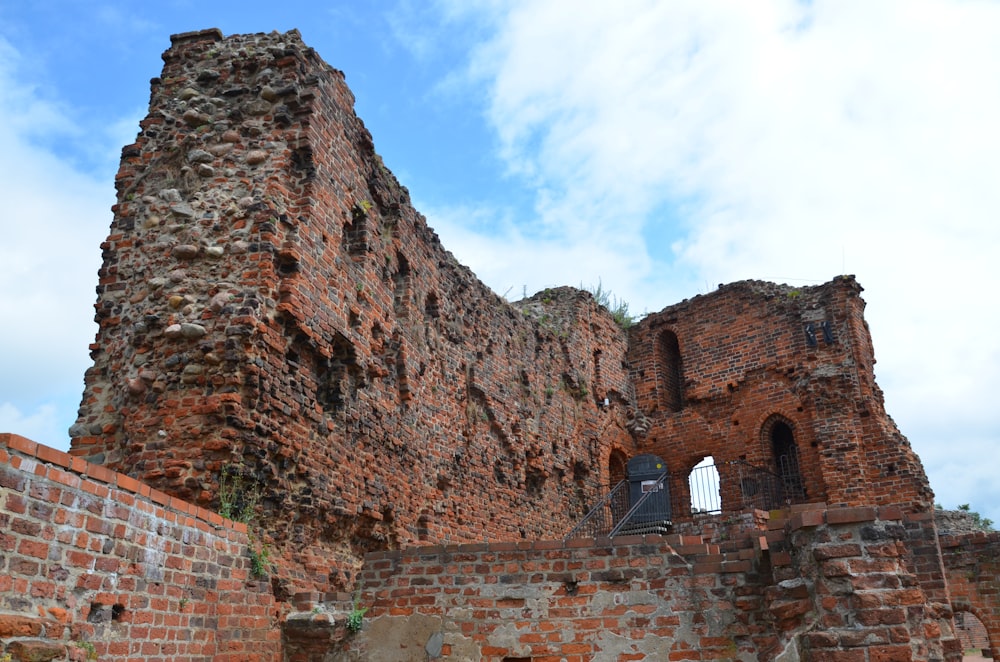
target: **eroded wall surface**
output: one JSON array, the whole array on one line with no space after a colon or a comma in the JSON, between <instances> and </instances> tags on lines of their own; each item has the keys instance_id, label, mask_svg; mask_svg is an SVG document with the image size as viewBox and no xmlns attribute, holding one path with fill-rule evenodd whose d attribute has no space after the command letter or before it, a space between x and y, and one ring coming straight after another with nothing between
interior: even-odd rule
<instances>
[{"instance_id":1,"label":"eroded wall surface","mask_svg":"<svg viewBox=\"0 0 1000 662\"><path fill-rule=\"evenodd\" d=\"M137 141L123 149L112 228L104 244L96 313L99 329L69 456L8 436L0 468L5 575L0 576L0 638L19 658L76 653L66 643L87 636L111 659L317 659L628 659L697 658L852 660L954 659L949 583L994 632L996 596L987 583L973 591L959 577L994 577L991 544L947 543L944 562L930 510L933 500L920 462L883 408L859 285L851 276L806 289L747 280L669 307L623 332L589 294L572 288L554 288L512 305L493 294L447 252L376 153L341 73L327 66L294 32L231 36L211 30L174 36ZM563 543L563 536L636 454L653 452L668 463L679 535ZM780 472L777 447L794 448L802 493L794 502L841 506L774 519L745 507L754 486L726 472L737 461ZM258 501L251 523L272 544L273 582L250 579L246 532L207 510L219 508L221 475L239 476L243 503ZM717 462L723 517L703 520L687 510L687 472L708 454ZM338 606L308 596L356 585L370 614L356 637L344 625L354 598L336 593ZM303 607L280 627L280 608ZM741 534L729 524L754 519Z\"/></svg>"},{"instance_id":2,"label":"eroded wall surface","mask_svg":"<svg viewBox=\"0 0 1000 662\"><path fill-rule=\"evenodd\" d=\"M975 617L973 628L987 639L982 649L991 651L993 659L1000 657L1000 532L985 532L941 535L940 544L952 608L957 612L968 613ZM977 643L983 644L981 636L976 638Z\"/></svg>"},{"instance_id":3,"label":"eroded wall surface","mask_svg":"<svg viewBox=\"0 0 1000 662\"><path fill-rule=\"evenodd\" d=\"M430 659L502 661L507 660L745 660L882 661L961 659L945 613L933 608L908 565L903 511L896 507L816 510L761 516L764 528L732 529L730 541L709 545L697 536L625 536L620 538L427 547L371 554L366 561L359 604L369 608L359 634L343 630L300 659L405 662ZM308 632L307 622L328 623L327 615L305 603L285 624L296 633Z\"/></svg>"},{"instance_id":4,"label":"eroded wall surface","mask_svg":"<svg viewBox=\"0 0 1000 662\"><path fill-rule=\"evenodd\" d=\"M329 67L292 32L228 37L211 30L172 37L162 76L153 80L149 114L135 143L124 148L112 228L105 244L96 308L99 330L70 452L202 506L218 506L218 477L228 466L265 495L260 513L274 541L287 589L346 587L364 552L416 543L539 538L563 535L608 481L602 471L611 448L634 448L628 428L634 400L624 363L626 336L589 294L570 288L548 290L513 307L494 294L448 253L376 153L341 73Z\"/></svg>"}]
</instances>

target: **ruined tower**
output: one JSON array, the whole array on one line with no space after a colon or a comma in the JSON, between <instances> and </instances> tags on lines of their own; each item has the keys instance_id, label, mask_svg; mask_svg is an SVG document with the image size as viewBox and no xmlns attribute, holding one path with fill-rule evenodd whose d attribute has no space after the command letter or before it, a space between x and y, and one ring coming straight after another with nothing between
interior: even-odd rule
<instances>
[{"instance_id":1,"label":"ruined tower","mask_svg":"<svg viewBox=\"0 0 1000 662\"><path fill-rule=\"evenodd\" d=\"M685 660L692 659L959 662L966 622L978 622L991 656L1000 655L1000 533L936 525L932 494L918 458L885 410L859 284L849 275L809 288L743 280L664 308L624 330L590 294L573 288L548 289L513 305L494 295L446 251L376 154L341 75L300 42L297 32L231 36L211 30L174 36L137 140L123 150L114 219L104 250L96 308L99 328L70 454L0 432L0 656L20 660L81 658L90 652L104 660L271 662L279 660ZM639 511L641 526L612 532Z\"/></svg>"},{"instance_id":2,"label":"ruined tower","mask_svg":"<svg viewBox=\"0 0 1000 662\"><path fill-rule=\"evenodd\" d=\"M933 502L919 461L885 412L872 370L874 359L858 284L849 276L802 290L759 282L737 283L667 308L625 331L588 293L571 288L550 289L512 305L494 294L447 252L376 152L343 78L292 32L223 37L216 29L174 36L136 141L123 149L112 228L104 245L96 309L99 328L78 421L71 430L72 453L198 505L220 508L220 475L237 476L247 496L262 495L254 511L276 549L276 569L287 587L346 587L365 553L417 544L561 538L623 474L628 458L655 453L667 466L677 522L697 514L688 501L687 477L700 459L716 460L722 511L806 503L865 506L901 503L916 512ZM779 502L753 500L771 474L783 484ZM759 473L737 475L737 464Z\"/></svg>"},{"instance_id":3,"label":"ruined tower","mask_svg":"<svg viewBox=\"0 0 1000 662\"><path fill-rule=\"evenodd\" d=\"M105 244L96 306L99 329L78 422L71 430L72 452L194 503L217 506L220 472L239 472L246 487L263 491L260 513L280 553L282 571L301 586L341 585L365 551L416 543L561 536L608 480L601 471L613 446L631 451L635 441L626 428L635 402L625 365L626 335L589 294L571 289L551 290L513 307L495 295L447 252L374 150L371 136L356 115L344 77L303 44L297 32L233 36L211 30L172 37L162 76L152 81L150 109L135 143L123 149L112 228Z\"/></svg>"}]
</instances>

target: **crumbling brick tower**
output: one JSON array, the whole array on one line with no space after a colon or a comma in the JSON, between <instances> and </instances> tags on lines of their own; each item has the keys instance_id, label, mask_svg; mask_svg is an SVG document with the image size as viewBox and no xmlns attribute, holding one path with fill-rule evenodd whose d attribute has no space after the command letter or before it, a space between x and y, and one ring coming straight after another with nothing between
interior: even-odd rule
<instances>
[{"instance_id":1,"label":"crumbling brick tower","mask_svg":"<svg viewBox=\"0 0 1000 662\"><path fill-rule=\"evenodd\" d=\"M925 512L933 507L933 496L920 461L885 410L882 394L874 379L874 355L859 285L853 277L843 276L821 286L797 288L756 281L737 282L667 308L646 318L631 331L629 355L639 406L651 421L645 448L663 457L671 473L675 510L680 517L689 515L688 475L701 460L710 455L718 469L723 511L733 511L755 502L753 491L761 489L760 479L739 469L748 465L765 469L790 487L783 496L793 502L824 502L831 506L902 505L913 512Z\"/></svg>"},{"instance_id":2,"label":"crumbling brick tower","mask_svg":"<svg viewBox=\"0 0 1000 662\"><path fill-rule=\"evenodd\" d=\"M353 111L353 99L341 73L330 68L292 32L224 37L216 30L173 36L161 77L152 80L150 109L135 143L123 149L112 228L103 249L96 313L99 328L78 421L71 430L72 452L194 503L218 506L219 474L229 465L265 495L259 514L277 546L279 572L295 587L343 586L365 551L423 542L505 540L562 536L608 479L601 471L613 447L635 449L628 418L635 410L625 363L626 336L586 292L553 289L512 307L491 292L446 251L374 150L371 137Z\"/></svg>"},{"instance_id":3,"label":"crumbling brick tower","mask_svg":"<svg viewBox=\"0 0 1000 662\"><path fill-rule=\"evenodd\" d=\"M123 150L112 228L105 244L96 308L99 327L78 420L71 431L73 453L197 504L219 507L219 474L238 471L246 488L264 494L256 515L275 543L280 589L346 587L364 552L426 542L465 542L561 538L639 453L656 453L669 467L676 520L687 518L687 475L699 460L711 454L719 470L723 510L740 510L760 485L733 477L734 462L767 468L802 487L792 500L855 506L901 504L917 514L930 508L932 497L918 459L884 410L858 284L850 276L802 290L749 280L653 313L626 334L588 293L570 288L547 290L512 306L495 295L445 250L376 153L341 73L330 68L292 32L227 37L211 30L174 36L137 140ZM922 534L933 547L933 524Z\"/></svg>"}]
</instances>

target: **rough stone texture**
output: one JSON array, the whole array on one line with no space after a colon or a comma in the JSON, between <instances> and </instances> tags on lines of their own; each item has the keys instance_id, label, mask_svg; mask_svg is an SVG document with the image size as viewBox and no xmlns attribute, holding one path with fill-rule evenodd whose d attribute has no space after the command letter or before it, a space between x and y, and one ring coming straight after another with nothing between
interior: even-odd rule
<instances>
[{"instance_id":1,"label":"rough stone texture","mask_svg":"<svg viewBox=\"0 0 1000 662\"><path fill-rule=\"evenodd\" d=\"M139 484L133 479L13 435L0 433L0 657L9 652L14 661L65 659L85 660L87 650L74 644L90 643L101 661L192 662L209 659L222 662L277 660L281 656L278 632L273 628L278 612L269 584L251 577L246 528Z\"/></svg>"},{"instance_id":2,"label":"rough stone texture","mask_svg":"<svg viewBox=\"0 0 1000 662\"><path fill-rule=\"evenodd\" d=\"M949 534L940 536L940 544L952 609L971 618L962 619L963 626L968 621L969 627L965 629L973 634L965 640L986 650L990 650L992 659L1000 659L1000 531L965 534Z\"/></svg>"},{"instance_id":3,"label":"rough stone texture","mask_svg":"<svg viewBox=\"0 0 1000 662\"><path fill-rule=\"evenodd\" d=\"M91 638L104 659L324 660L491 659L519 660L766 659L835 661L958 660L951 610L971 611L1000 642L997 538L980 534L938 536L928 482L918 459L883 408L859 284L849 275L809 289L745 280L669 307L623 332L589 294L572 288L551 289L512 305L495 296L446 251L377 155L342 78L291 32L228 37L209 30L174 36L137 141L123 149L112 228L103 246L96 312L99 329L69 456L11 435L0 436L0 645L17 657L81 654L67 642ZM639 453L657 453L669 467L674 522L671 536L562 542L566 533ZM237 509L262 497L250 517L266 529L277 574L270 583L250 581L247 530L217 516L222 475L239 475L242 488L227 498ZM693 466L711 454L718 469L722 516L691 512L688 478ZM779 477L782 511L758 500L762 485L737 473L746 464ZM347 617L358 604L371 607L360 635L349 634ZM795 458L791 469L776 462L779 447Z\"/></svg>"},{"instance_id":4,"label":"rough stone texture","mask_svg":"<svg viewBox=\"0 0 1000 662\"><path fill-rule=\"evenodd\" d=\"M217 506L218 474L230 463L265 492L262 510L291 590L345 586L364 552L426 541L512 540L562 535L608 481L601 471L612 448L635 448L626 426L633 399L624 363L626 336L589 294L570 288L549 290L513 307L497 297L446 251L376 154L340 72L331 69L293 33L229 37L210 31L173 37L161 78L153 80L150 110L135 144L124 148L114 220L104 250L96 310L100 327L78 421L71 431L73 453L200 505ZM211 166L208 177L193 164Z\"/></svg>"},{"instance_id":5,"label":"rough stone texture","mask_svg":"<svg viewBox=\"0 0 1000 662\"><path fill-rule=\"evenodd\" d=\"M123 149L114 220L104 250L96 308L99 328L78 421L71 430L73 453L201 506L218 506L219 475L230 464L264 495L260 512L282 562L283 590L347 588L364 552L419 543L548 538L562 536L608 486L622 477L626 458L651 450L667 460L677 521L689 516L688 471L709 454L720 469L723 510L746 508L747 483L734 477L731 463L739 459L776 472L772 431L785 425L797 455L802 494L785 499L852 506L904 503L914 512L933 502L921 465L884 410L872 370L874 359L857 283L850 276L802 290L748 280L667 308L624 333L588 293L570 288L547 290L512 306L494 295L446 251L376 153L342 77L301 42L297 32L232 36L210 31L173 36L161 78L153 79L150 112L135 143Z\"/></svg>"}]
</instances>

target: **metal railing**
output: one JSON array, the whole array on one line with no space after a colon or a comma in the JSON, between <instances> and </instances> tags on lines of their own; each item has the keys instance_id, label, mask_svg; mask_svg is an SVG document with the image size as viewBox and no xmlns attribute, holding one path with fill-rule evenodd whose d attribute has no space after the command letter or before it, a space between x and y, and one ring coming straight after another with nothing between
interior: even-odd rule
<instances>
[{"instance_id":1,"label":"metal railing","mask_svg":"<svg viewBox=\"0 0 1000 662\"><path fill-rule=\"evenodd\" d=\"M805 500L804 486L796 467L792 470L785 471L783 476L740 460L729 463L735 467L743 508L755 508L759 510L772 510Z\"/></svg>"},{"instance_id":2,"label":"metal railing","mask_svg":"<svg viewBox=\"0 0 1000 662\"><path fill-rule=\"evenodd\" d=\"M722 506L720 490L720 474L715 464L709 465L697 466L691 471L688 477L688 484L690 495L691 514L717 514L722 512Z\"/></svg>"},{"instance_id":3,"label":"metal railing","mask_svg":"<svg viewBox=\"0 0 1000 662\"><path fill-rule=\"evenodd\" d=\"M630 497L630 485L628 480L621 481L571 530L565 539L606 536L610 537L640 532L669 525L671 519L668 474L663 472L655 481L656 489L643 492L641 497L633 504Z\"/></svg>"},{"instance_id":4,"label":"metal railing","mask_svg":"<svg viewBox=\"0 0 1000 662\"><path fill-rule=\"evenodd\" d=\"M773 510L805 501L804 485L796 466L782 467L782 475L753 465L743 460L736 460L717 465L698 466L689 474L687 483L691 514L720 514L726 510L735 511L741 509ZM669 486L669 473L663 473L654 481L642 481L654 489L644 490L633 504L630 483L627 479L620 482L571 530L566 539L648 533L663 533L671 525L673 506Z\"/></svg>"},{"instance_id":5,"label":"metal railing","mask_svg":"<svg viewBox=\"0 0 1000 662\"><path fill-rule=\"evenodd\" d=\"M613 529L616 522L621 520L629 510L629 484L627 480L623 480L616 485L573 529L566 537L567 539L604 536Z\"/></svg>"}]
</instances>

